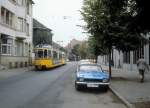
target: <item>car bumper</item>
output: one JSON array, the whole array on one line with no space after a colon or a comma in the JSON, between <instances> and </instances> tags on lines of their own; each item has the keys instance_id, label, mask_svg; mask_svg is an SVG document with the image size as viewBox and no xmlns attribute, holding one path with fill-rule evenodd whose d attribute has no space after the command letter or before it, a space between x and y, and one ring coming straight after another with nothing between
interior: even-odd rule
<instances>
[{"instance_id":1,"label":"car bumper","mask_svg":"<svg viewBox=\"0 0 150 108\"><path fill-rule=\"evenodd\" d=\"M110 85L110 83L98 82L82 82L76 81L76 84L83 84L84 85L91 84L104 85Z\"/></svg>"},{"instance_id":2,"label":"car bumper","mask_svg":"<svg viewBox=\"0 0 150 108\"><path fill-rule=\"evenodd\" d=\"M102 87L106 87L110 85L110 83L108 81L107 83L101 82L84 82L76 81L75 83L80 86L89 87L93 88Z\"/></svg>"}]
</instances>

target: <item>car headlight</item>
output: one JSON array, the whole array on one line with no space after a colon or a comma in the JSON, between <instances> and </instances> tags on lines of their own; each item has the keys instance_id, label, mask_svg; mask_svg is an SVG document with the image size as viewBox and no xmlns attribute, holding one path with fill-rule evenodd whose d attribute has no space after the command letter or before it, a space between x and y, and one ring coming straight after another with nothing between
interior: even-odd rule
<instances>
[{"instance_id":1,"label":"car headlight","mask_svg":"<svg viewBox=\"0 0 150 108\"><path fill-rule=\"evenodd\" d=\"M79 78L79 81L84 81L84 78Z\"/></svg>"},{"instance_id":2,"label":"car headlight","mask_svg":"<svg viewBox=\"0 0 150 108\"><path fill-rule=\"evenodd\" d=\"M108 82L110 80L107 79L103 79L103 82Z\"/></svg>"}]
</instances>

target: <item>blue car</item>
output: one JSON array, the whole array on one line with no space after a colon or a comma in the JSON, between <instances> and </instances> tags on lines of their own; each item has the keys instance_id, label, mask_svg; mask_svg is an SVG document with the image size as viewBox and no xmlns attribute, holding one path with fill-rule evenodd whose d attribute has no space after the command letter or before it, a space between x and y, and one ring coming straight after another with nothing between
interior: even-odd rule
<instances>
[{"instance_id":1,"label":"blue car","mask_svg":"<svg viewBox=\"0 0 150 108\"><path fill-rule=\"evenodd\" d=\"M82 88L102 88L106 90L108 90L110 82L109 84L109 76L108 72L102 70L102 69L99 65L95 64L82 64L84 65L79 65L76 73L75 86L76 90L80 90Z\"/></svg>"}]
</instances>

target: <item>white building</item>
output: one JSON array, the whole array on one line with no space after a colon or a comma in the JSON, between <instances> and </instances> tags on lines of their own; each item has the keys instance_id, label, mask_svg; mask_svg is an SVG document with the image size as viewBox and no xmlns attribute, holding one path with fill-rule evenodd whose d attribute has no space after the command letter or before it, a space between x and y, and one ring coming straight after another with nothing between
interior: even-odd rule
<instances>
[{"instance_id":1,"label":"white building","mask_svg":"<svg viewBox=\"0 0 150 108\"><path fill-rule=\"evenodd\" d=\"M33 1L31 0L0 0L0 64L9 68L20 67L26 66L31 63L32 44L32 25L33 27L32 20L32 7Z\"/></svg>"},{"instance_id":2,"label":"white building","mask_svg":"<svg viewBox=\"0 0 150 108\"><path fill-rule=\"evenodd\" d=\"M137 71L137 67L136 63L139 58L143 56L144 56L144 58L148 65L149 64L150 66L150 44L148 44L146 45L142 47L142 46L138 49L134 51L124 52L120 51L120 53L118 50L114 49L113 52L113 66L116 68L121 68L125 70L132 71ZM98 59L98 63L106 65L108 65L109 61L108 56L106 55L104 56L99 56ZM149 38L149 36L146 37Z\"/></svg>"}]
</instances>

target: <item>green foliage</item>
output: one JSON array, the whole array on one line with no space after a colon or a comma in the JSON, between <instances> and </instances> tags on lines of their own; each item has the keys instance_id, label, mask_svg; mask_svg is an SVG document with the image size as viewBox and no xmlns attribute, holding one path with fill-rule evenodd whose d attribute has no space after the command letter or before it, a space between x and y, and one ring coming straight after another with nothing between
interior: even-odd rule
<instances>
[{"instance_id":1,"label":"green foliage","mask_svg":"<svg viewBox=\"0 0 150 108\"><path fill-rule=\"evenodd\" d=\"M86 59L88 57L88 53L87 48L88 50L87 43L88 42L84 42L80 45L79 50L80 57L83 59Z\"/></svg>"},{"instance_id":2,"label":"green foliage","mask_svg":"<svg viewBox=\"0 0 150 108\"><path fill-rule=\"evenodd\" d=\"M74 46L71 52L72 52L72 54L81 58L84 59L88 58L88 53L89 55L88 50L87 42L83 42L80 44L78 44Z\"/></svg>"},{"instance_id":3,"label":"green foliage","mask_svg":"<svg viewBox=\"0 0 150 108\"><path fill-rule=\"evenodd\" d=\"M110 66L111 58L111 51L113 47L114 47L119 50L126 51L135 50L141 46L142 46L147 43L147 39L144 36L150 32L150 15L149 17L148 12L150 9L150 4L148 0L84 0L84 4L82 8L81 14L83 17L83 19L86 23L85 30L93 37L92 41L96 43L91 45L94 49L94 54L101 54L103 53L102 49L104 49L108 50L109 54L109 64L110 78L111 76L111 64Z\"/></svg>"},{"instance_id":4,"label":"green foliage","mask_svg":"<svg viewBox=\"0 0 150 108\"><path fill-rule=\"evenodd\" d=\"M73 52L71 53L77 56L81 55L80 54L79 49L80 49L80 45L78 44L74 46L71 52Z\"/></svg>"},{"instance_id":5,"label":"green foliage","mask_svg":"<svg viewBox=\"0 0 150 108\"><path fill-rule=\"evenodd\" d=\"M140 25L136 25L139 24L134 20L136 19L137 20L138 19L136 14L140 13L138 9L137 11L137 5L139 4L136 4L137 0L92 0L84 0L84 5L83 5L81 13L83 17L83 20L87 23L86 28L85 30L93 36L98 42L97 41L98 45L97 45L100 49L102 45L105 48L112 49L110 48L114 47L120 50L125 51L134 50L146 43L146 39L143 34L145 33L147 29L144 31L142 31L142 25L140 28Z\"/></svg>"},{"instance_id":6,"label":"green foliage","mask_svg":"<svg viewBox=\"0 0 150 108\"><path fill-rule=\"evenodd\" d=\"M88 45L89 55L90 57L95 58L99 55L103 55L108 53L108 50L102 46L100 46L102 45L97 43L99 43L97 39L96 41L96 38L94 36L90 36L88 41Z\"/></svg>"},{"instance_id":7,"label":"green foliage","mask_svg":"<svg viewBox=\"0 0 150 108\"><path fill-rule=\"evenodd\" d=\"M65 48L61 47L58 49L63 52L66 52Z\"/></svg>"}]
</instances>

